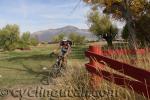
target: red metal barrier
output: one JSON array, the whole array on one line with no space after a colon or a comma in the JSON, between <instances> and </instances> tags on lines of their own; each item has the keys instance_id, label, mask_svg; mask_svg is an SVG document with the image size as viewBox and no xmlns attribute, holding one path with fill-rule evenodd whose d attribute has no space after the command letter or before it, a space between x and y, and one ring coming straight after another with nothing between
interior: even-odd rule
<instances>
[{"instance_id":1,"label":"red metal barrier","mask_svg":"<svg viewBox=\"0 0 150 100\"><path fill-rule=\"evenodd\" d=\"M98 86L100 81L102 80L102 76L101 78L100 76L96 74L91 72L91 76L90 85L91 85L93 89L97 89ZM98 49L98 46L94 45L96 46L91 46L89 47L89 51L94 52L95 52L95 54L101 55L102 53L103 52ZM90 59L89 57L90 61L89 64L94 66L96 68L98 66L101 68L103 68L103 65L99 63L95 62L95 60L94 59L90 57Z\"/></svg>"},{"instance_id":2,"label":"red metal barrier","mask_svg":"<svg viewBox=\"0 0 150 100\"><path fill-rule=\"evenodd\" d=\"M133 90L138 93L145 96L150 99L150 72L136 67L125 63L114 60L110 58L103 56L102 50L97 46L90 46L88 51L85 52L85 55L90 59L90 63L86 64L86 67L88 71L92 74L92 78L93 78L91 82L93 87L94 87L94 85L98 86L98 82L102 81L102 78L114 83L115 84L119 85L123 87L127 87L132 90ZM123 76L115 74L116 73L111 73L104 70L104 63L103 65L102 61L106 63L107 63L108 67L109 67L119 72L124 74ZM134 79L130 79L125 76L129 76L133 78ZM113 80L112 78L113 75ZM99 75L99 79L98 77Z\"/></svg>"},{"instance_id":3,"label":"red metal barrier","mask_svg":"<svg viewBox=\"0 0 150 100\"><path fill-rule=\"evenodd\" d=\"M105 54L106 56L111 55L123 55L130 54L134 55L135 53L135 51L134 50L122 49L119 50L119 49L115 50L104 50L102 51L104 56ZM150 52L150 49L148 48L144 49L138 49L136 50L136 54L147 54L145 53Z\"/></svg>"}]
</instances>

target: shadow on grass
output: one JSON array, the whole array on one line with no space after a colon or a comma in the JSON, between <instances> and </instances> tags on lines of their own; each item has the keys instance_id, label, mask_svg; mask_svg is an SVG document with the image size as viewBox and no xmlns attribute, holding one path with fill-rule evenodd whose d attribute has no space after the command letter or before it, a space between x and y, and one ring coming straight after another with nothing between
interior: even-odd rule
<instances>
[{"instance_id":1,"label":"shadow on grass","mask_svg":"<svg viewBox=\"0 0 150 100\"><path fill-rule=\"evenodd\" d=\"M54 71L49 69L40 71L35 71L31 68L28 67L24 65L23 66L29 74L35 75L35 77L39 77L40 75L40 79L39 82L44 85L50 85L48 84L52 83L52 78L54 78L53 72L51 71ZM45 67L45 66L40 65L40 66ZM54 66L54 65L53 64L53 66Z\"/></svg>"},{"instance_id":2,"label":"shadow on grass","mask_svg":"<svg viewBox=\"0 0 150 100\"><path fill-rule=\"evenodd\" d=\"M27 71L24 69L14 68L10 67L6 67L0 66L0 68L12 70L21 71Z\"/></svg>"},{"instance_id":3,"label":"shadow on grass","mask_svg":"<svg viewBox=\"0 0 150 100\"><path fill-rule=\"evenodd\" d=\"M4 67L0 66L0 68L5 69L14 70L18 71L27 72L27 73L36 77L40 77L38 78L37 78L41 84L45 85L49 85L50 82L49 81L50 77L53 77L49 75L51 74L49 74L50 70L44 70L36 71L31 68L26 66L27 65L22 64L22 65L24 69L16 68L8 67ZM43 67L45 66L39 65ZM40 78L40 79L39 80L39 78Z\"/></svg>"},{"instance_id":4,"label":"shadow on grass","mask_svg":"<svg viewBox=\"0 0 150 100\"><path fill-rule=\"evenodd\" d=\"M43 75L47 76L49 74L48 71L42 71L44 70L40 71L36 71L31 68L28 67L23 64L23 67L26 71L27 72L30 74L38 76L39 75ZM42 65L41 64L41 66L42 66Z\"/></svg>"},{"instance_id":5,"label":"shadow on grass","mask_svg":"<svg viewBox=\"0 0 150 100\"><path fill-rule=\"evenodd\" d=\"M16 57L6 59L9 61L24 60L40 60L38 61L44 60L42 61L48 60L55 59L55 56L51 56L48 54L40 54L38 55L34 55L22 57Z\"/></svg>"}]
</instances>

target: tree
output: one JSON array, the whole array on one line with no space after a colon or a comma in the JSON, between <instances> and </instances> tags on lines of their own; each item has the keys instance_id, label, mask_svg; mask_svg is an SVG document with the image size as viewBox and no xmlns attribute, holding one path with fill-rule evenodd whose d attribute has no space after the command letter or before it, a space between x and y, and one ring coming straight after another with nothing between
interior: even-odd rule
<instances>
[{"instance_id":1,"label":"tree","mask_svg":"<svg viewBox=\"0 0 150 100\"><path fill-rule=\"evenodd\" d=\"M96 11L92 12L88 15L88 22L90 27L90 31L95 34L98 38L104 38L107 42L108 46L110 47L112 46L112 42L116 35L117 35L118 31L117 27L113 25L108 16L100 16L98 12Z\"/></svg>"},{"instance_id":2,"label":"tree","mask_svg":"<svg viewBox=\"0 0 150 100\"><path fill-rule=\"evenodd\" d=\"M92 5L93 8L104 7L103 13L104 12L105 14L109 14L114 16L113 17L120 20L120 19L124 19L126 21L129 32L129 39L130 37L129 42L130 46L132 49L136 49L137 47L135 31L135 27L134 23L136 19L137 20L142 16L150 12L150 6L148 1L150 0L82 0L85 2L91 5Z\"/></svg>"},{"instance_id":3,"label":"tree","mask_svg":"<svg viewBox=\"0 0 150 100\"><path fill-rule=\"evenodd\" d=\"M66 34L62 33L58 35L59 40L61 40L66 36L64 35Z\"/></svg>"},{"instance_id":4,"label":"tree","mask_svg":"<svg viewBox=\"0 0 150 100\"><path fill-rule=\"evenodd\" d=\"M142 16L138 21L137 20L135 25L136 29L137 35L138 40L140 40L142 46L143 45L150 45L150 23L149 25L150 21L150 15L144 15L146 16Z\"/></svg>"},{"instance_id":5,"label":"tree","mask_svg":"<svg viewBox=\"0 0 150 100\"><path fill-rule=\"evenodd\" d=\"M52 40L52 42L58 42L62 40L64 40L62 39L66 36L64 35L66 34L62 33L58 35L55 35Z\"/></svg>"},{"instance_id":6,"label":"tree","mask_svg":"<svg viewBox=\"0 0 150 100\"><path fill-rule=\"evenodd\" d=\"M35 46L37 46L39 43L39 41L37 37L31 37L30 40L30 45Z\"/></svg>"},{"instance_id":7,"label":"tree","mask_svg":"<svg viewBox=\"0 0 150 100\"><path fill-rule=\"evenodd\" d=\"M85 36L82 36L76 33L72 33L69 35L69 39L74 43L72 44L83 44L85 41Z\"/></svg>"},{"instance_id":8,"label":"tree","mask_svg":"<svg viewBox=\"0 0 150 100\"><path fill-rule=\"evenodd\" d=\"M129 37L129 31L127 26L126 24L123 28L121 35L124 40L128 41Z\"/></svg>"},{"instance_id":9,"label":"tree","mask_svg":"<svg viewBox=\"0 0 150 100\"><path fill-rule=\"evenodd\" d=\"M58 35L57 35L52 38L52 42L59 42L60 41Z\"/></svg>"},{"instance_id":10,"label":"tree","mask_svg":"<svg viewBox=\"0 0 150 100\"><path fill-rule=\"evenodd\" d=\"M19 39L19 35L20 31L19 30L19 26L15 25L6 25L5 27L1 29L0 34L0 45L2 49L7 50L14 50L16 47L17 43Z\"/></svg>"},{"instance_id":11,"label":"tree","mask_svg":"<svg viewBox=\"0 0 150 100\"><path fill-rule=\"evenodd\" d=\"M76 43L83 44L85 41L85 36L78 35L78 42Z\"/></svg>"},{"instance_id":12,"label":"tree","mask_svg":"<svg viewBox=\"0 0 150 100\"><path fill-rule=\"evenodd\" d=\"M149 34L150 30L150 24L149 26L150 20L150 16L146 15L144 16L142 16L139 20L135 21L135 28L136 36L138 44L140 44L140 46L142 46L149 45L150 43L150 32ZM123 39L124 39L128 40L129 38L129 34L127 25L125 25L123 29L122 34Z\"/></svg>"},{"instance_id":13,"label":"tree","mask_svg":"<svg viewBox=\"0 0 150 100\"><path fill-rule=\"evenodd\" d=\"M69 36L69 38L74 44L76 40L77 42L77 34L76 33L71 33Z\"/></svg>"},{"instance_id":14,"label":"tree","mask_svg":"<svg viewBox=\"0 0 150 100\"><path fill-rule=\"evenodd\" d=\"M31 43L30 38L31 38L30 33L31 32L24 32L20 38L18 42L18 48L22 49L26 49L29 48L29 47Z\"/></svg>"},{"instance_id":15,"label":"tree","mask_svg":"<svg viewBox=\"0 0 150 100\"><path fill-rule=\"evenodd\" d=\"M30 45L30 39L31 37L30 32L24 32L21 38L22 41L29 45Z\"/></svg>"}]
</instances>

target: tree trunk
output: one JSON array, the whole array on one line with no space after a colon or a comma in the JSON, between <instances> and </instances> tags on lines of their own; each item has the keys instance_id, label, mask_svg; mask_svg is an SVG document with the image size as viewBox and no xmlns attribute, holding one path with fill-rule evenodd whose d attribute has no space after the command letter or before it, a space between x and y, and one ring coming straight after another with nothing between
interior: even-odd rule
<instances>
[{"instance_id":1,"label":"tree trunk","mask_svg":"<svg viewBox=\"0 0 150 100\"><path fill-rule=\"evenodd\" d=\"M129 45L130 49L135 50L137 49L136 36L134 29L134 27L131 13L129 7L128 2L130 1L128 0L124 0L126 11L124 15L125 15L125 20L126 18L127 25L129 32Z\"/></svg>"},{"instance_id":2,"label":"tree trunk","mask_svg":"<svg viewBox=\"0 0 150 100\"><path fill-rule=\"evenodd\" d=\"M106 41L108 45L109 48L112 48L113 47L112 40L113 40L112 36L103 36L103 37Z\"/></svg>"},{"instance_id":3,"label":"tree trunk","mask_svg":"<svg viewBox=\"0 0 150 100\"><path fill-rule=\"evenodd\" d=\"M127 26L128 26L129 34L129 40L128 38L129 47L130 49L135 50L138 48L137 45L136 37L134 29L132 28L130 23L128 23Z\"/></svg>"},{"instance_id":4,"label":"tree trunk","mask_svg":"<svg viewBox=\"0 0 150 100\"><path fill-rule=\"evenodd\" d=\"M137 49L137 45L136 36L134 28L135 28L133 22L132 15L130 11L129 4L129 0L124 0L125 12L124 13L127 25L129 32L129 41L128 39L129 45L129 47L132 51L133 49L134 55L130 54L132 55L129 55L130 63L136 65L136 62L134 61L137 61L137 55L136 51ZM134 58L136 60L131 60Z\"/></svg>"},{"instance_id":5,"label":"tree trunk","mask_svg":"<svg viewBox=\"0 0 150 100\"><path fill-rule=\"evenodd\" d=\"M105 40L107 41L108 47L112 48L113 47L112 40L110 39Z\"/></svg>"}]
</instances>

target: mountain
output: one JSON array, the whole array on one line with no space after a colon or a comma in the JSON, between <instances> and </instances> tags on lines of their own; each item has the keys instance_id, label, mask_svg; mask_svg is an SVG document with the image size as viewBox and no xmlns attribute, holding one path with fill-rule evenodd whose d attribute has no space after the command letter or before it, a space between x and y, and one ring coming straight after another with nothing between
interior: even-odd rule
<instances>
[{"instance_id":1,"label":"mountain","mask_svg":"<svg viewBox=\"0 0 150 100\"><path fill-rule=\"evenodd\" d=\"M76 33L86 37L87 40L96 40L97 39L96 36L94 36L90 31L89 33L88 29L80 29L76 27L72 26L65 26L65 27L54 29L50 29L36 32L32 33L33 38L34 37L39 37L37 38L41 41L48 41L48 42L52 41L52 39L55 35L59 35L59 34L63 33L67 36L69 36L69 34L74 33Z\"/></svg>"}]
</instances>

